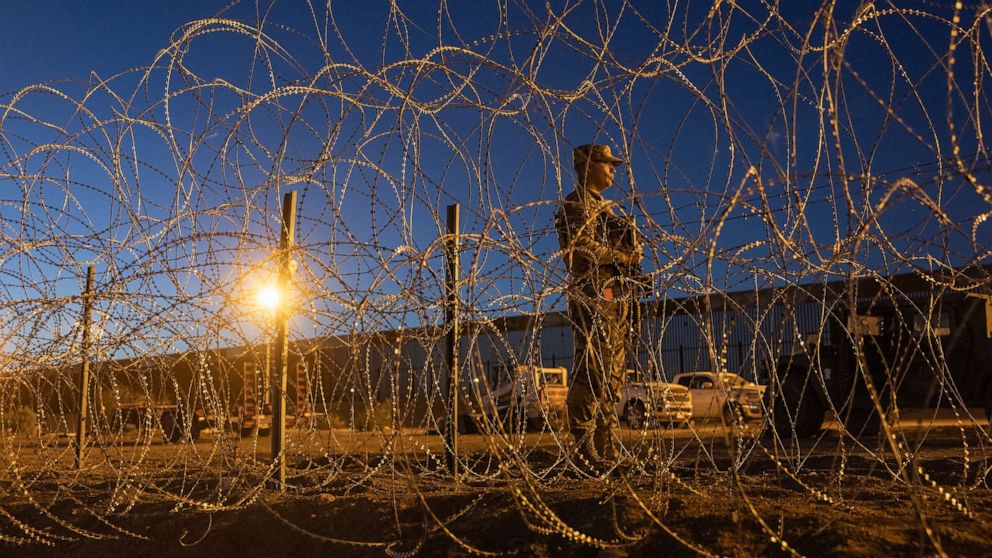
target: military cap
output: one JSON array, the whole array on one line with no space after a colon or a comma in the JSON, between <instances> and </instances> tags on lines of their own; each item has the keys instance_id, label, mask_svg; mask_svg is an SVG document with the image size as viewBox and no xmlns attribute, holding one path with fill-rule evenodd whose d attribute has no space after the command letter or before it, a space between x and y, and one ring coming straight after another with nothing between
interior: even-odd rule
<instances>
[{"instance_id":1,"label":"military cap","mask_svg":"<svg viewBox=\"0 0 992 558\"><path fill-rule=\"evenodd\" d=\"M610 146L597 144L588 144L577 147L573 149L573 165L577 167L585 165L588 161L612 163L614 165L619 165L623 163L622 159L613 156Z\"/></svg>"}]
</instances>

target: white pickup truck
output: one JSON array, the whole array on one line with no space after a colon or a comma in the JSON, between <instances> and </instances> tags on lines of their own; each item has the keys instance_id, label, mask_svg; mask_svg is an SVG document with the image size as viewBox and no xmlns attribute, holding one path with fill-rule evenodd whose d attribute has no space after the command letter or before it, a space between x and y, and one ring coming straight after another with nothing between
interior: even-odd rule
<instances>
[{"instance_id":1,"label":"white pickup truck","mask_svg":"<svg viewBox=\"0 0 992 558\"><path fill-rule=\"evenodd\" d=\"M548 368L520 365L515 368L513 382L507 382L497 387L494 394L497 415L504 424L512 428L521 425L535 429L539 429L545 426L557 426L565 415L568 373L565 367Z\"/></svg>"},{"instance_id":2,"label":"white pickup truck","mask_svg":"<svg viewBox=\"0 0 992 558\"><path fill-rule=\"evenodd\" d=\"M459 428L461 433L472 433L485 432L500 425L511 430L522 428L540 429L546 426L558 427L565 415L568 373L566 367L546 368L524 365L520 365L514 368L511 375L493 388L489 388L485 383L465 382L462 387L459 406ZM445 421L443 417L438 423L438 430L443 433Z\"/></svg>"},{"instance_id":3,"label":"white pickup truck","mask_svg":"<svg viewBox=\"0 0 992 558\"><path fill-rule=\"evenodd\" d=\"M724 372L699 371L682 373L675 376L674 381L689 390L692 394L693 407L692 418L696 420L722 420L728 424L736 421L738 417L745 422L760 420L764 417L762 398L767 386L754 384L735 374Z\"/></svg>"},{"instance_id":4,"label":"white pickup truck","mask_svg":"<svg viewBox=\"0 0 992 558\"><path fill-rule=\"evenodd\" d=\"M693 408L692 395L686 387L680 385L658 381L644 381L640 379L637 372L628 369L626 380L621 388L617 405L618 416L632 429L639 429L653 424L661 426L666 425L685 426L692 417Z\"/></svg>"}]
</instances>

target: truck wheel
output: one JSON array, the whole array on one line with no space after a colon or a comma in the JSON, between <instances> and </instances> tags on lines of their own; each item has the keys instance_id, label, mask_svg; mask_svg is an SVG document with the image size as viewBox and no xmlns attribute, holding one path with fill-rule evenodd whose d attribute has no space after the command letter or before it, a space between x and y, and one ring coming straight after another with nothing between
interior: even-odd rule
<instances>
[{"instance_id":1,"label":"truck wheel","mask_svg":"<svg viewBox=\"0 0 992 558\"><path fill-rule=\"evenodd\" d=\"M528 417L526 420L526 425L529 430L541 432L542 431L561 431L567 423L562 413L554 410L548 410L546 415L542 415L537 417Z\"/></svg>"},{"instance_id":2,"label":"truck wheel","mask_svg":"<svg viewBox=\"0 0 992 558\"><path fill-rule=\"evenodd\" d=\"M780 436L786 436L794 432L797 437L806 438L814 436L820 432L825 415L826 409L817 392L815 386L804 382L800 375L806 377L806 370L791 370L780 384L779 391L774 402L774 410L775 416L774 427Z\"/></svg>"},{"instance_id":3,"label":"truck wheel","mask_svg":"<svg viewBox=\"0 0 992 558\"><path fill-rule=\"evenodd\" d=\"M191 422L189 430L190 434L190 438L193 442L197 441L203 428L198 422L194 416Z\"/></svg>"},{"instance_id":4,"label":"truck wheel","mask_svg":"<svg viewBox=\"0 0 992 558\"><path fill-rule=\"evenodd\" d=\"M542 417L538 417L532 418L528 417L526 420L526 429L530 431L541 431L549 426L549 422Z\"/></svg>"},{"instance_id":5,"label":"truck wheel","mask_svg":"<svg viewBox=\"0 0 992 558\"><path fill-rule=\"evenodd\" d=\"M110 428L115 431L121 431L125 429L125 423L123 413L120 409L115 409L112 414L110 421Z\"/></svg>"},{"instance_id":6,"label":"truck wheel","mask_svg":"<svg viewBox=\"0 0 992 558\"><path fill-rule=\"evenodd\" d=\"M514 409L505 409L498 415L499 419L507 433L511 433L526 432L528 426L527 416L522 416L518 410Z\"/></svg>"},{"instance_id":7,"label":"truck wheel","mask_svg":"<svg viewBox=\"0 0 992 558\"><path fill-rule=\"evenodd\" d=\"M164 440L170 443L176 443L183 440L184 428L177 409L168 409L163 411L160 420Z\"/></svg>"},{"instance_id":8,"label":"truck wheel","mask_svg":"<svg viewBox=\"0 0 992 558\"><path fill-rule=\"evenodd\" d=\"M633 429L638 430L643 428L645 424L645 409L643 403L639 401L634 401L627 404L625 411L624 418L630 428Z\"/></svg>"},{"instance_id":9,"label":"truck wheel","mask_svg":"<svg viewBox=\"0 0 992 558\"><path fill-rule=\"evenodd\" d=\"M458 423L458 428L459 434L476 434L480 432L474 418L470 415L460 415Z\"/></svg>"},{"instance_id":10,"label":"truck wheel","mask_svg":"<svg viewBox=\"0 0 992 558\"><path fill-rule=\"evenodd\" d=\"M723 422L725 426L732 426L737 425L739 419L742 415L742 411L738 403L728 403L723 410Z\"/></svg>"}]
</instances>

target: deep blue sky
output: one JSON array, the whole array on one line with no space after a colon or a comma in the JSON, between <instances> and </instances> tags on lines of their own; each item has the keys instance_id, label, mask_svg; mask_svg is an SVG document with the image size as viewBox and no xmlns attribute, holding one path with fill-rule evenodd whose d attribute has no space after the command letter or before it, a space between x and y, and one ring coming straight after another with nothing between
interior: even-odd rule
<instances>
[{"instance_id":1,"label":"deep blue sky","mask_svg":"<svg viewBox=\"0 0 992 558\"><path fill-rule=\"evenodd\" d=\"M212 15L211 2L196 0L143 1L97 0L39 0L6 2L3 9L4 33L0 34L0 52L4 53L0 67L0 91L7 93L31 84L65 80L88 80L91 71L104 77L134 67L146 65L167 42L171 32L187 21Z\"/></svg>"},{"instance_id":2,"label":"deep blue sky","mask_svg":"<svg viewBox=\"0 0 992 558\"><path fill-rule=\"evenodd\" d=\"M385 1L333 2L333 21L301 0L269 2L16 2L4 7L5 34L0 35L0 105L25 86L48 82L78 101L92 86L91 71L103 78L150 64L183 24L216 14L263 29L279 45L256 51L254 39L223 28L185 44L184 64L197 78L158 69L136 90L142 71L126 74L86 99L85 107L99 119L114 119L126 103L128 116L162 124L167 77L174 146L138 124L124 132L117 122L92 131L71 104L39 92L18 101L17 108L42 121L63 127L105 166L119 161L126 175L119 185L96 163L71 150L27 159L25 168L56 183L1 179L5 233L22 240L79 235L74 244L19 253L4 259L4 298L47 296L78 291L82 267L97 260L104 282L123 281L126 289L159 290L163 303L179 290L199 297L260 263L274 241L280 192L316 160L331 137L330 159L316 169L312 183L293 183L301 195L300 240L307 248L303 263L317 289L344 299L326 303L327 322L349 318L349 304L414 285L428 303L438 295L436 280L402 254L431 255L447 203L462 202L463 230L491 239L476 261L471 247L464 263L478 281L468 287L483 311L521 311L537 303L529 298L563 281L550 224L557 200L572 188L571 148L589 142L611 143L629 159L610 195L638 217L652 243L647 264L665 290L680 294L697 288L738 289L752 284L825 278L816 265L844 274L850 263L828 261L835 252L890 272L912 263L967 261L988 247L968 245L972 219L990 207L958 176L934 184L935 160L951 153L946 117L946 59L950 28L938 19L895 14L863 24L851 34L826 85L821 48L798 55L816 8L810 3L784 2L780 16L767 19L760 3L746 3L750 16L723 3L719 17L707 18L710 2L682 3L671 21L664 2L633 2L620 13L616 3L552 2L553 18L540 3L508 2L503 20L497 2L450 2L442 13L437 2L400 2L404 20ZM985 99L973 106L967 45L958 52L954 115L963 157L973 160L977 142L969 111L987 111ZM50 129L12 117L3 126L5 172L34 145L65 139ZM729 199L743 183L753 210L738 204L719 230L713 279L707 278L707 251ZM841 181L829 102L838 118L846 175L882 177L868 193L861 178ZM284 96L239 120L246 98L226 84L259 95L282 89ZM876 221L867 217L903 176L924 186L895 195ZM771 211L767 215L747 168L760 170ZM284 89L308 83L328 63L331 69L313 82L320 95ZM835 12L836 29L845 29L854 17L851 4ZM923 199L925 194L952 219L940 226ZM481 64L469 54L434 49L463 46L496 64ZM857 248L849 239L865 222L872 233ZM508 256L523 248L535 256L526 266ZM435 111L431 103L455 91L462 96ZM731 56L715 55L716 49L731 50L744 40L751 42ZM385 316L386 323L417 323L419 318ZM111 156L116 137L124 142L124 158ZM814 48L823 42L822 24L811 35ZM750 248L729 263L725 256L743 246ZM619 19L621 24L607 41L603 32ZM162 222L182 211L192 212L167 226ZM285 136L289 141L285 156L275 156ZM495 108L525 109L495 117ZM641 68L636 79L617 67ZM730 18L723 41L714 33ZM561 305L553 298L539 301L542 307ZM248 249L235 240L246 230ZM930 7L939 19L951 11ZM686 44L701 58L690 61ZM420 105L404 106L405 94ZM792 258L793 247L808 258Z\"/></svg>"}]
</instances>

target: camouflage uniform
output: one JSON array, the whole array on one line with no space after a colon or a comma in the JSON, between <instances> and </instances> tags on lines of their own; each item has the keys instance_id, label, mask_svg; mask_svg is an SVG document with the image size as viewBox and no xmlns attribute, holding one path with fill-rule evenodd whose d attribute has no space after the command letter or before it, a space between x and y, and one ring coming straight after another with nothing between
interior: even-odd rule
<instances>
[{"instance_id":1,"label":"camouflage uniform","mask_svg":"<svg viewBox=\"0 0 992 558\"><path fill-rule=\"evenodd\" d=\"M574 344L572 378L567 398L567 409L570 429L580 450L586 458L617 460L616 443L619 439L619 430L615 406L626 369L626 340L629 334L630 294L622 291L618 273L617 247L610 239L607 228L608 216L616 217L613 203L595 193L579 189L567 196L556 217L556 227L560 243L571 278L568 290L568 312L571 323ZM590 440L596 449L589 448Z\"/></svg>"}]
</instances>

